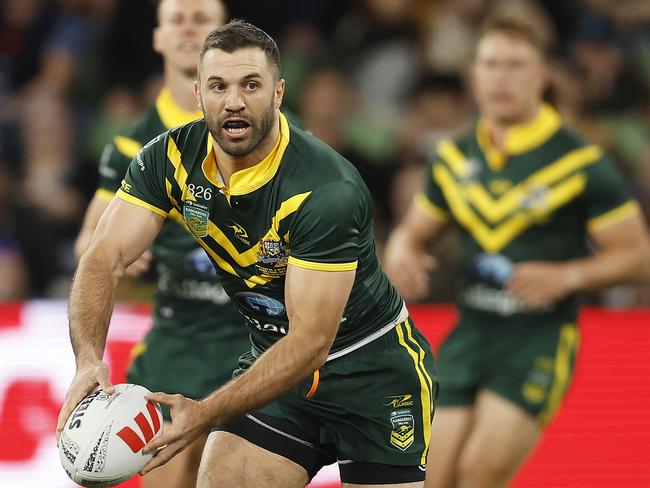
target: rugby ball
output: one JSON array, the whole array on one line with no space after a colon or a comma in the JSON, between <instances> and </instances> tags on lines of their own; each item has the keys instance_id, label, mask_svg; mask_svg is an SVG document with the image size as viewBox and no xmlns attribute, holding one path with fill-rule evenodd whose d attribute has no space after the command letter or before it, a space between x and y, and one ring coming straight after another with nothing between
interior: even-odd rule
<instances>
[{"instance_id":1,"label":"rugby ball","mask_svg":"<svg viewBox=\"0 0 650 488\"><path fill-rule=\"evenodd\" d=\"M152 458L152 454L143 454L142 447L163 430L162 412L159 404L149 401L144 396L150 391L140 385L130 384L117 384L113 394L109 395L101 390L93 392L78 404L67 421L59 439L58 447L61 462L67 474L74 482L87 487L111 487L132 477Z\"/></svg>"}]
</instances>

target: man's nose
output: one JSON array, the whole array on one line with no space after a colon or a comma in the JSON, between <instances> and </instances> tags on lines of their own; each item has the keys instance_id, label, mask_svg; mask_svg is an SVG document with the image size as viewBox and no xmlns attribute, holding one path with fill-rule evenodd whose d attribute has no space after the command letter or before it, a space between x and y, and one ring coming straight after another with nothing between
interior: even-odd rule
<instances>
[{"instance_id":1,"label":"man's nose","mask_svg":"<svg viewBox=\"0 0 650 488\"><path fill-rule=\"evenodd\" d=\"M245 105L244 100L240 91L238 88L233 87L228 90L225 99L225 109L232 112L239 112L245 109Z\"/></svg>"}]
</instances>

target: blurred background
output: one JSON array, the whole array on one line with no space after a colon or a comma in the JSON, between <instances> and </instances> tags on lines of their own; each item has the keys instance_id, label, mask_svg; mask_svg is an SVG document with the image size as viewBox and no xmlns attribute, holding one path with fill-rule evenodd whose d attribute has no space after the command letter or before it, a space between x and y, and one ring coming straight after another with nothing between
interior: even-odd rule
<instances>
[{"instance_id":1,"label":"blurred background","mask_svg":"<svg viewBox=\"0 0 650 488\"><path fill-rule=\"evenodd\" d=\"M650 6L648 0L319 0L247 1L225 0L231 17L243 18L265 29L279 41L288 91L284 107L307 128L355 163L375 197L376 231L380 244L423 182L425 164L438 141L465 128L476 115L466 81L474 40L485 17L496 12L517 12L532 20L544 34L552 55L552 83L547 96L574 128L607 150L630 181L647 214L650 210ZM96 189L97 165L103 148L115 132L135 120L153 101L161 85L161 60L151 49L151 32L155 25L155 6L149 0L3 0L0 4L0 272L0 300L66 297L75 265L72 248L86 205ZM429 301L446 302L452 300L455 239L452 234L437 250L440 264ZM648 287L637 285L612 290L591 300L611 306L649 305ZM142 285L130 285L128 295L140 299L147 294L132 293Z\"/></svg>"}]
</instances>

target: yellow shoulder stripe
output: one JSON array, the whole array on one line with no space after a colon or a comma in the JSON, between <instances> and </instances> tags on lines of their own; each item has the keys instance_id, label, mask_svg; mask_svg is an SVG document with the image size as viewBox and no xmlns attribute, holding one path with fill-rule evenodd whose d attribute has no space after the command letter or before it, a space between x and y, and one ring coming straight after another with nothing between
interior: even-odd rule
<instances>
[{"instance_id":1,"label":"yellow shoulder stripe","mask_svg":"<svg viewBox=\"0 0 650 488\"><path fill-rule=\"evenodd\" d=\"M110 202L115 195L115 193L105 189L99 188L95 191L95 196L100 199L104 201Z\"/></svg>"},{"instance_id":2,"label":"yellow shoulder stripe","mask_svg":"<svg viewBox=\"0 0 650 488\"><path fill-rule=\"evenodd\" d=\"M134 204L141 207L149 210L154 213L166 218L168 216L168 212L158 208L142 200L119 189L116 194L116 196L125 201L129 203Z\"/></svg>"},{"instance_id":3,"label":"yellow shoulder stripe","mask_svg":"<svg viewBox=\"0 0 650 488\"><path fill-rule=\"evenodd\" d=\"M289 256L287 263L304 269L307 269L321 271L348 271L355 270L358 264L358 260L353 262L341 263L321 263L304 260Z\"/></svg>"},{"instance_id":4,"label":"yellow shoulder stripe","mask_svg":"<svg viewBox=\"0 0 650 488\"><path fill-rule=\"evenodd\" d=\"M137 141L133 139L124 136L116 135L114 138L114 142L118 151L122 154L132 160L138 153L142 149L142 145Z\"/></svg>"},{"instance_id":5,"label":"yellow shoulder stripe","mask_svg":"<svg viewBox=\"0 0 650 488\"><path fill-rule=\"evenodd\" d=\"M635 200L631 200L599 216L593 218L587 221L587 228L589 232L596 232L627 218L640 211L640 204Z\"/></svg>"},{"instance_id":6,"label":"yellow shoulder stripe","mask_svg":"<svg viewBox=\"0 0 650 488\"><path fill-rule=\"evenodd\" d=\"M470 167L465 156L454 142L450 140L444 140L439 143L437 150L438 155L443 159L458 176L463 177L469 174Z\"/></svg>"}]
</instances>

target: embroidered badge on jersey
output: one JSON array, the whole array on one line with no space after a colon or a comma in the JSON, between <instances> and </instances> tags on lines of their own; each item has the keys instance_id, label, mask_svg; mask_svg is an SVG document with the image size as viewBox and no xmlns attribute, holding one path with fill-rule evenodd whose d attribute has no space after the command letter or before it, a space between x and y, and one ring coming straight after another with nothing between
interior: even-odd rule
<instances>
[{"instance_id":1,"label":"embroidered badge on jersey","mask_svg":"<svg viewBox=\"0 0 650 488\"><path fill-rule=\"evenodd\" d=\"M207 207L190 201L186 201L183 207L183 217L187 227L194 236L200 238L208 236L209 218L209 212Z\"/></svg>"}]
</instances>

